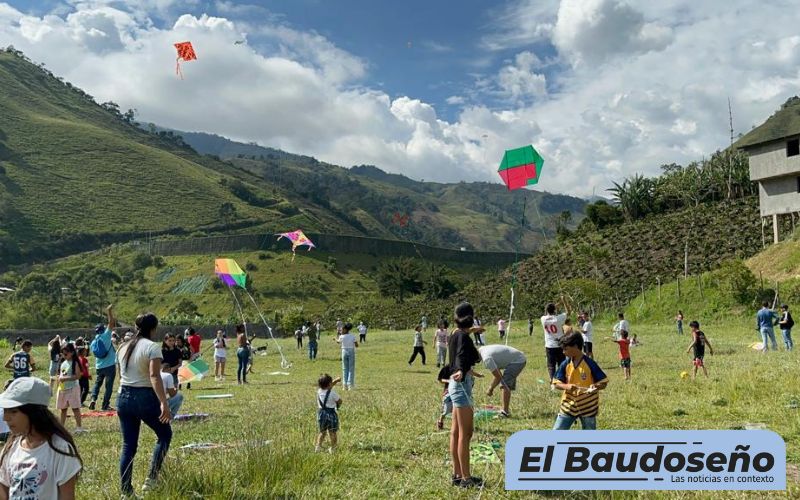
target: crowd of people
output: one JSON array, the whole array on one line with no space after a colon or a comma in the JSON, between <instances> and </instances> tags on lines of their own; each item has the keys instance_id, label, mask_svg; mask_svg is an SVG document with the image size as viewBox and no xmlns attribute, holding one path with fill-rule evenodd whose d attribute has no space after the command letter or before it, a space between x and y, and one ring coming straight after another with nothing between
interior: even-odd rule
<instances>
[{"instance_id":1,"label":"crowd of people","mask_svg":"<svg viewBox=\"0 0 800 500\"><path fill-rule=\"evenodd\" d=\"M118 337L113 306L106 308L107 323L96 326L93 340L54 337L48 344L50 383L31 375L38 365L31 353L33 342L19 339L5 365L13 374L0 398L3 415L0 436L7 439L0 456L0 498L74 498L76 481L83 463L72 435L83 433L81 409L89 396L88 410L95 410L101 394L100 411L116 412L121 431L120 482L123 495L134 495L132 474L142 424L150 428L156 439L143 490L150 490L157 479L172 440L171 420L177 415L185 398L178 373L182 364L200 358L202 337L191 327L182 334L166 333L159 344L156 335L159 321L151 312L136 317L135 328ZM441 407L435 426L442 430L445 417L451 414L450 447L453 485L468 488L484 485L482 479L471 474L470 445L474 428L474 380L485 376L475 369L481 364L489 376L486 394L491 398L499 387L503 404L497 418L510 418L512 394L528 360L522 351L501 343L488 344L485 329L470 303L463 302L454 309L452 331L448 320L440 317L432 339L436 350L437 382L442 388ZM567 430L579 419L583 429L596 429L600 393L610 381L593 358L593 327L589 312L581 311L574 326L566 303L546 305L541 321L546 363L552 389L562 391L553 430ZM319 452L328 437L330 454L336 450L341 397L333 388L342 382L345 391L355 390L356 350L367 338L367 326L361 321L357 327L358 338L352 333L353 325L338 318L334 338L341 348L342 377L319 376L316 395L318 433L314 449ZM763 351L778 349L773 327L780 327L786 351L793 348L791 333L794 322L786 304L778 315L766 302L756 315L756 327L763 341ZM631 349L641 344L622 313L606 340L616 343L625 380L631 380ZM252 373L253 349L244 325L235 326L237 384L247 384L247 373ZM706 349L713 355L713 347L697 321L689 322L692 338L685 352L692 352L693 378L699 371L708 376L704 360ZM224 330L218 330L212 342L216 381L224 381L229 340ZM308 338L309 359L315 360L322 327L319 321L302 323L297 348ZM410 366L419 358L425 366L427 317L423 316L414 330ZM510 325L504 318L497 318L498 341L505 341ZM116 409L110 405L116 374L120 374ZM90 390L89 355L95 356L94 387ZM675 318L678 334L683 334L684 315L680 310ZM71 433L64 425L71 410L76 426ZM50 398L55 395L58 417L49 410ZM532 319L528 318L528 335L532 335Z\"/></svg>"}]
</instances>

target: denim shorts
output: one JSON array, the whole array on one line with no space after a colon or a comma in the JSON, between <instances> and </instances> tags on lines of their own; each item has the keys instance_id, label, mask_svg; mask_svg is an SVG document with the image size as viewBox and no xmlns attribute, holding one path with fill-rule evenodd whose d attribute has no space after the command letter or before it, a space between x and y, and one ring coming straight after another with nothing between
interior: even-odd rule
<instances>
[{"instance_id":1,"label":"denim shorts","mask_svg":"<svg viewBox=\"0 0 800 500\"><path fill-rule=\"evenodd\" d=\"M473 376L468 374L463 377L461 382L457 382L451 378L449 383L448 390L454 408L471 407L473 406L472 395L474 380Z\"/></svg>"},{"instance_id":2,"label":"denim shorts","mask_svg":"<svg viewBox=\"0 0 800 500\"><path fill-rule=\"evenodd\" d=\"M49 373L50 377L55 377L59 375L59 369L60 367L58 362L55 362L51 360L49 366Z\"/></svg>"}]
</instances>

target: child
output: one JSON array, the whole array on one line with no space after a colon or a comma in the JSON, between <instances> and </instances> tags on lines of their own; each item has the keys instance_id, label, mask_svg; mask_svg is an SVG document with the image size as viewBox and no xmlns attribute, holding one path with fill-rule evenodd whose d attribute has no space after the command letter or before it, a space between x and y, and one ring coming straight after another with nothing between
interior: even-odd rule
<instances>
[{"instance_id":1,"label":"child","mask_svg":"<svg viewBox=\"0 0 800 500\"><path fill-rule=\"evenodd\" d=\"M359 333L359 342L364 343L366 342L367 328L367 326L361 321L358 326L357 329Z\"/></svg>"},{"instance_id":2,"label":"child","mask_svg":"<svg viewBox=\"0 0 800 500\"><path fill-rule=\"evenodd\" d=\"M310 330L309 329L308 340L308 344L309 360L315 360L317 356L318 348L318 343L316 333Z\"/></svg>"},{"instance_id":3,"label":"child","mask_svg":"<svg viewBox=\"0 0 800 500\"><path fill-rule=\"evenodd\" d=\"M40 499L75 498L75 488L79 472L82 468L82 461L72 436L48 409L50 386L42 380L34 377L23 377L13 381L0 397L0 408L4 408L4 419L8 424L13 435L7 442L0 455L0 498L35 498Z\"/></svg>"},{"instance_id":4,"label":"child","mask_svg":"<svg viewBox=\"0 0 800 500\"><path fill-rule=\"evenodd\" d=\"M691 321L690 325L692 336L692 342L686 350L687 353L694 348L693 373L693 380L696 378L698 367L702 367L704 375L708 378L708 374L703 361L706 345L708 346L710 354L713 354L713 349L711 345L703 332L699 328L700 326L698 321Z\"/></svg>"},{"instance_id":5,"label":"child","mask_svg":"<svg viewBox=\"0 0 800 500\"><path fill-rule=\"evenodd\" d=\"M552 381L556 389L563 390L559 412L552 430L569 430L574 422L580 419L583 430L596 430L596 417L599 411L599 396L598 391L604 389L607 385L608 381L607 377L594 360L582 353L583 339L581 333L575 332L567 336L561 337L560 342L566 359L561 363Z\"/></svg>"},{"instance_id":6,"label":"child","mask_svg":"<svg viewBox=\"0 0 800 500\"><path fill-rule=\"evenodd\" d=\"M50 358L49 370L50 382L50 391L51 395L54 394L58 383L58 378L60 363L61 339L59 335L56 335L48 344L48 350Z\"/></svg>"},{"instance_id":7,"label":"child","mask_svg":"<svg viewBox=\"0 0 800 500\"><path fill-rule=\"evenodd\" d=\"M35 363L30 353L32 347L32 343L29 339L22 342L21 349L10 357L4 366L13 370L13 378L27 377L31 375L31 371L35 369Z\"/></svg>"},{"instance_id":8,"label":"child","mask_svg":"<svg viewBox=\"0 0 800 500\"><path fill-rule=\"evenodd\" d=\"M80 402L82 407L85 406L85 401L89 393L89 390L91 377L88 360L88 348L84 347L78 350L78 356L81 372L81 376L79 380L80 394Z\"/></svg>"},{"instance_id":9,"label":"child","mask_svg":"<svg viewBox=\"0 0 800 500\"><path fill-rule=\"evenodd\" d=\"M214 349L215 367L215 380L220 381L224 380L224 371L226 360L227 345L222 330L218 330L213 345Z\"/></svg>"},{"instance_id":10,"label":"child","mask_svg":"<svg viewBox=\"0 0 800 500\"><path fill-rule=\"evenodd\" d=\"M445 366L449 339L449 334L448 330L449 323L444 319L439 322L438 327L435 333L435 344L437 351L437 369L441 366Z\"/></svg>"},{"instance_id":11,"label":"child","mask_svg":"<svg viewBox=\"0 0 800 500\"><path fill-rule=\"evenodd\" d=\"M415 327L413 350L412 356L410 358L408 363L411 367L418 354L421 355L422 363L423 367L426 363L426 355L424 350L424 346L427 342L424 341L423 336L423 328L421 324Z\"/></svg>"},{"instance_id":12,"label":"child","mask_svg":"<svg viewBox=\"0 0 800 500\"><path fill-rule=\"evenodd\" d=\"M177 348L175 335L171 333L167 333L164 337L162 343L162 369L166 367L166 371L172 375L174 385L178 385L178 373L181 363L181 351Z\"/></svg>"},{"instance_id":13,"label":"child","mask_svg":"<svg viewBox=\"0 0 800 500\"><path fill-rule=\"evenodd\" d=\"M581 327L580 327L584 343L583 351L588 357L593 358L593 347L592 343L593 327L588 311L584 311L581 316Z\"/></svg>"},{"instance_id":14,"label":"child","mask_svg":"<svg viewBox=\"0 0 800 500\"><path fill-rule=\"evenodd\" d=\"M333 389L336 384L342 380L340 378L332 379L330 375L326 373L321 376L318 381L317 401L318 407L317 419L319 427L319 433L316 441L315 452L321 451L321 447L325 437L326 433L330 436L330 444L329 453L333 453L337 445L337 434L339 427L339 421L337 410L341 405L342 401L340 397Z\"/></svg>"},{"instance_id":15,"label":"child","mask_svg":"<svg viewBox=\"0 0 800 500\"><path fill-rule=\"evenodd\" d=\"M184 400L184 395L178 391L177 385L175 383L168 366L162 366L161 377L165 392L167 397L167 401L172 418L173 418L177 415Z\"/></svg>"},{"instance_id":16,"label":"child","mask_svg":"<svg viewBox=\"0 0 800 500\"><path fill-rule=\"evenodd\" d=\"M619 345L619 353L620 365L624 371L625 380L631 380L631 366L630 349L631 342L628 338L628 332L625 330L619 330L620 339L616 339L612 337L607 337L607 339L611 340Z\"/></svg>"},{"instance_id":17,"label":"child","mask_svg":"<svg viewBox=\"0 0 800 500\"><path fill-rule=\"evenodd\" d=\"M437 429L442 430L444 425L444 418L453 412L453 405L452 400L449 394L448 388L452 371L449 365L445 365L440 371L437 376L438 382L445 386L442 395L441 406L442 410L437 422Z\"/></svg>"},{"instance_id":18,"label":"child","mask_svg":"<svg viewBox=\"0 0 800 500\"><path fill-rule=\"evenodd\" d=\"M176 347L180 351L181 355L181 365L183 361L190 362L191 356L191 350L188 344L185 340L184 337L180 335L176 337ZM191 389L191 383L187 383L187 389ZM179 390L181 388L181 384L179 382L178 386Z\"/></svg>"},{"instance_id":19,"label":"child","mask_svg":"<svg viewBox=\"0 0 800 500\"><path fill-rule=\"evenodd\" d=\"M74 345L67 343L62 349L62 355L64 359L60 368L59 385L56 408L60 410L60 422L62 426L65 424L67 416L67 410L72 409L76 424L75 435L87 431L81 427L82 421L81 416L80 389L78 380L81 376L81 369L77 354Z\"/></svg>"},{"instance_id":20,"label":"child","mask_svg":"<svg viewBox=\"0 0 800 500\"><path fill-rule=\"evenodd\" d=\"M564 321L563 327L562 328L565 336L568 335L572 334L574 332L574 328L571 322L571 318L566 318Z\"/></svg>"}]
</instances>

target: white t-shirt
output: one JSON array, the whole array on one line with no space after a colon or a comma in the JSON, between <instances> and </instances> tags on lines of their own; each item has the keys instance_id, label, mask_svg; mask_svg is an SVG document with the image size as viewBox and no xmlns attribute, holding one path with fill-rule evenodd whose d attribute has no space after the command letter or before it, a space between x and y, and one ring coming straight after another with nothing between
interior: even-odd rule
<instances>
[{"instance_id":1,"label":"white t-shirt","mask_svg":"<svg viewBox=\"0 0 800 500\"><path fill-rule=\"evenodd\" d=\"M130 358L127 363L125 362L126 354L133 341L125 342L120 348L118 354L118 362L120 366L120 386L141 387L152 387L149 375L149 364L152 359L163 359L162 351L160 345L142 337L136 344Z\"/></svg>"},{"instance_id":2,"label":"white t-shirt","mask_svg":"<svg viewBox=\"0 0 800 500\"><path fill-rule=\"evenodd\" d=\"M355 349L356 338L351 332L346 334L340 335L339 340L342 349Z\"/></svg>"},{"instance_id":3,"label":"white t-shirt","mask_svg":"<svg viewBox=\"0 0 800 500\"><path fill-rule=\"evenodd\" d=\"M584 342L592 342L593 326L591 321L585 321L582 327L581 326Z\"/></svg>"},{"instance_id":4,"label":"white t-shirt","mask_svg":"<svg viewBox=\"0 0 800 500\"><path fill-rule=\"evenodd\" d=\"M170 397L169 390L175 388L174 380L171 374L162 371L160 374L162 379L162 383L164 387L166 395L168 399Z\"/></svg>"},{"instance_id":5,"label":"white t-shirt","mask_svg":"<svg viewBox=\"0 0 800 500\"><path fill-rule=\"evenodd\" d=\"M216 337L213 344L214 348L214 357L226 358L227 346L227 340L223 338L218 340Z\"/></svg>"},{"instance_id":6,"label":"white t-shirt","mask_svg":"<svg viewBox=\"0 0 800 500\"><path fill-rule=\"evenodd\" d=\"M487 370L492 371L496 369L504 369L513 364L521 364L526 363L526 357L522 352L514 348L503 345L491 345L480 347L478 350L484 365Z\"/></svg>"},{"instance_id":7,"label":"white t-shirt","mask_svg":"<svg viewBox=\"0 0 800 500\"><path fill-rule=\"evenodd\" d=\"M630 327L628 321L624 319L622 319L614 326L613 331L615 335L615 337L619 337L621 331L625 331L629 333L630 335Z\"/></svg>"},{"instance_id":8,"label":"white t-shirt","mask_svg":"<svg viewBox=\"0 0 800 500\"><path fill-rule=\"evenodd\" d=\"M506 329L506 321L502 319L497 322L498 331L505 331Z\"/></svg>"},{"instance_id":9,"label":"white t-shirt","mask_svg":"<svg viewBox=\"0 0 800 500\"><path fill-rule=\"evenodd\" d=\"M441 329L437 329L435 334L436 346L439 347L448 347L448 343L449 335L447 330Z\"/></svg>"},{"instance_id":10,"label":"white t-shirt","mask_svg":"<svg viewBox=\"0 0 800 500\"><path fill-rule=\"evenodd\" d=\"M414 334L414 340L413 347L422 347L424 346L423 333L420 331L415 331Z\"/></svg>"},{"instance_id":11,"label":"white t-shirt","mask_svg":"<svg viewBox=\"0 0 800 500\"><path fill-rule=\"evenodd\" d=\"M71 457L58 453L46 442L31 450L24 449L20 445L22 436L9 437L12 443L3 463L0 467L0 483L9 488L9 498L28 498L42 500L58 500L58 486L65 484L81 470L81 465L77 457ZM60 437L54 435L52 439L53 445L62 451L68 452L70 448L68 443Z\"/></svg>"},{"instance_id":12,"label":"white t-shirt","mask_svg":"<svg viewBox=\"0 0 800 500\"><path fill-rule=\"evenodd\" d=\"M337 408L336 402L340 400L340 397L332 388L330 394L325 405L328 408ZM317 396L318 400L317 403L317 407L321 409L320 403L325 401L325 396L327 392L327 389L318 389Z\"/></svg>"},{"instance_id":13,"label":"white t-shirt","mask_svg":"<svg viewBox=\"0 0 800 500\"><path fill-rule=\"evenodd\" d=\"M547 315L540 317L544 332L545 348L560 348L559 340L564 336L563 327L567 317L566 313L556 315Z\"/></svg>"},{"instance_id":14,"label":"white t-shirt","mask_svg":"<svg viewBox=\"0 0 800 500\"><path fill-rule=\"evenodd\" d=\"M361 335L366 335L367 331L367 327L363 324L358 326L358 330Z\"/></svg>"}]
</instances>

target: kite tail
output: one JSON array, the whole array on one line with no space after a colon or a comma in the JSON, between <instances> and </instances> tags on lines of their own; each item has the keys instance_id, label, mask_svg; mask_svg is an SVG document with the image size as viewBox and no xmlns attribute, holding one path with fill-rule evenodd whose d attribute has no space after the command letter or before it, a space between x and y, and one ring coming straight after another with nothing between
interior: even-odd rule
<instances>
[{"instance_id":1,"label":"kite tail","mask_svg":"<svg viewBox=\"0 0 800 500\"><path fill-rule=\"evenodd\" d=\"M176 59L176 75L178 75L179 76L181 80L183 80L182 69L181 71L180 62L180 57Z\"/></svg>"},{"instance_id":2,"label":"kite tail","mask_svg":"<svg viewBox=\"0 0 800 500\"><path fill-rule=\"evenodd\" d=\"M285 369L291 368L291 363L286 359L283 353L280 345L275 338L270 327L257 304L251 294L245 289L247 294L257 311L264 324L267 328L270 336L274 342L276 346L281 357L281 367Z\"/></svg>"}]
</instances>

